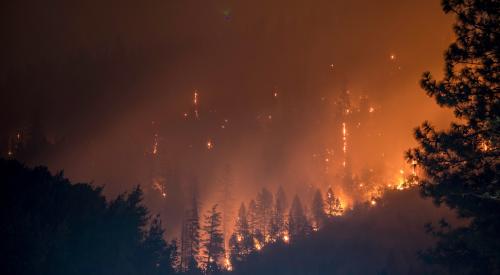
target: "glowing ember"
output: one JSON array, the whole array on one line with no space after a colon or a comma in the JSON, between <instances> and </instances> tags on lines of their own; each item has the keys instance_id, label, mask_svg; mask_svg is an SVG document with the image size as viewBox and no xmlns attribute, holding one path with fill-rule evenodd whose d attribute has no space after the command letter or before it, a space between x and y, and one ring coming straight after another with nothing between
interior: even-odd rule
<instances>
[{"instance_id":1,"label":"glowing ember","mask_svg":"<svg viewBox=\"0 0 500 275\"><path fill-rule=\"evenodd\" d=\"M195 91L193 97L193 104L196 105L198 104L198 93L199 92Z\"/></svg>"},{"instance_id":2,"label":"glowing ember","mask_svg":"<svg viewBox=\"0 0 500 275\"><path fill-rule=\"evenodd\" d=\"M372 113L376 110L372 107L370 107L369 110L370 113Z\"/></svg>"},{"instance_id":3,"label":"glowing ember","mask_svg":"<svg viewBox=\"0 0 500 275\"><path fill-rule=\"evenodd\" d=\"M344 121L342 124L342 135L343 145L343 149L344 155L347 151L347 133L346 124ZM345 162L344 165L345 167Z\"/></svg>"},{"instance_id":4,"label":"glowing ember","mask_svg":"<svg viewBox=\"0 0 500 275\"><path fill-rule=\"evenodd\" d=\"M231 262L228 256L229 255L226 255L224 261L224 268L228 271L232 271L233 269Z\"/></svg>"},{"instance_id":5,"label":"glowing ember","mask_svg":"<svg viewBox=\"0 0 500 275\"><path fill-rule=\"evenodd\" d=\"M391 54L390 57L391 60L395 60L396 59L396 55L395 54Z\"/></svg>"},{"instance_id":6,"label":"glowing ember","mask_svg":"<svg viewBox=\"0 0 500 275\"><path fill-rule=\"evenodd\" d=\"M283 240L285 243L289 243L290 239L289 235L287 234L289 233L285 233L283 236Z\"/></svg>"},{"instance_id":7,"label":"glowing ember","mask_svg":"<svg viewBox=\"0 0 500 275\"><path fill-rule=\"evenodd\" d=\"M208 150L212 150L214 147L214 143L210 140L209 139L206 143L206 146Z\"/></svg>"},{"instance_id":8,"label":"glowing ember","mask_svg":"<svg viewBox=\"0 0 500 275\"><path fill-rule=\"evenodd\" d=\"M158 134L155 134L154 137L153 142L153 146L152 153L153 155L157 155L158 153L158 148L159 144L158 139Z\"/></svg>"}]
</instances>

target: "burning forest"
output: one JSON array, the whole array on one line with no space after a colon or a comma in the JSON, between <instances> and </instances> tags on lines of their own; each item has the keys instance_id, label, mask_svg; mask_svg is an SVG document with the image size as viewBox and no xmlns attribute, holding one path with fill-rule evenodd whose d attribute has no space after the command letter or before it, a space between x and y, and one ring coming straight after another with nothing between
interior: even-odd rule
<instances>
[{"instance_id":1,"label":"burning forest","mask_svg":"<svg viewBox=\"0 0 500 275\"><path fill-rule=\"evenodd\" d=\"M325 274L500 274L499 110L499 60L500 4L497 0L351 1L293 1L275 0L262 2L206 1L96 1L70 0L39 4L35 1L3 3L0 54L0 199L2 223L1 274Z\"/></svg>"}]
</instances>

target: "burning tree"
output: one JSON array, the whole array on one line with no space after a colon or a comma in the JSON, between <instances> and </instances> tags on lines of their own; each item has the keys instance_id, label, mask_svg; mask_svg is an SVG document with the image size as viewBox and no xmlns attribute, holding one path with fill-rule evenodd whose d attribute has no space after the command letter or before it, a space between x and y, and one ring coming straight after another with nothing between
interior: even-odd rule
<instances>
[{"instance_id":1,"label":"burning tree","mask_svg":"<svg viewBox=\"0 0 500 275\"><path fill-rule=\"evenodd\" d=\"M431 229L439 238L437 245L423 256L428 262L446 265L452 273L485 274L500 274L500 194L499 163L500 101L499 95L500 53L500 2L496 0L444 0L442 4L444 12L455 14L457 21L454 28L457 39L447 50L445 56L445 74L442 80L436 81L429 72L424 73L421 84L429 96L433 97L440 106L451 108L460 122L451 124L450 130L438 131L427 122L415 130L415 136L420 145L407 153L408 160L419 165L425 173L425 177L421 180L423 195L435 198L436 203L444 203L457 210L460 216L470 219L470 223L464 227L452 229L444 222L440 229Z\"/></svg>"},{"instance_id":2,"label":"burning tree","mask_svg":"<svg viewBox=\"0 0 500 275\"><path fill-rule=\"evenodd\" d=\"M257 205L253 199L249 202L249 204L247 218L248 220L250 233L254 236L257 232L257 226L258 228L257 221Z\"/></svg>"},{"instance_id":3,"label":"burning tree","mask_svg":"<svg viewBox=\"0 0 500 275\"><path fill-rule=\"evenodd\" d=\"M248 223L245 205L242 203L240 207L238 212L238 216L235 225L235 231L232 235L230 239L229 245L231 249L230 253L232 261L242 261L244 257L250 254L253 250L253 237L250 231L250 228Z\"/></svg>"},{"instance_id":4,"label":"burning tree","mask_svg":"<svg viewBox=\"0 0 500 275\"><path fill-rule=\"evenodd\" d=\"M272 239L275 240L283 239L286 232L286 223L285 214L288 207L286 195L282 187L280 186L276 194L275 199L274 209L273 209L270 227L270 234Z\"/></svg>"},{"instance_id":5,"label":"burning tree","mask_svg":"<svg viewBox=\"0 0 500 275\"><path fill-rule=\"evenodd\" d=\"M206 274L214 274L220 270L219 263L222 263L225 255L224 243L224 239L223 234L221 227L221 213L217 211L217 204L212 207L212 208L205 217L205 225L203 228L206 238L203 244L203 253L205 257L204 265L205 265Z\"/></svg>"},{"instance_id":6,"label":"burning tree","mask_svg":"<svg viewBox=\"0 0 500 275\"><path fill-rule=\"evenodd\" d=\"M343 210L342 206L338 197L336 197L331 187L329 187L327 191L327 195L325 201L326 209L326 213L328 217L338 216L338 215L342 214Z\"/></svg>"},{"instance_id":7,"label":"burning tree","mask_svg":"<svg viewBox=\"0 0 500 275\"><path fill-rule=\"evenodd\" d=\"M264 237L264 241L267 242L269 241L269 227L273 210L273 197L272 193L265 188L261 188L263 189L257 194L256 202L257 206L257 227L260 232Z\"/></svg>"}]
</instances>

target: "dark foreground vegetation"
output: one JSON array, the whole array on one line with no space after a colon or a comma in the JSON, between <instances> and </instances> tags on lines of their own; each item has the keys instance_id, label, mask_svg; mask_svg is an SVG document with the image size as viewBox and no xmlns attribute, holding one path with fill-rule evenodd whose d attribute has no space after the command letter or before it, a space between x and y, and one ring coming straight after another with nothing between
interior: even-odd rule
<instances>
[{"instance_id":1,"label":"dark foreground vegetation","mask_svg":"<svg viewBox=\"0 0 500 275\"><path fill-rule=\"evenodd\" d=\"M0 246L1 262L1 273L7 275L42 274L169 274L173 272L171 264L176 252L176 243L169 244L164 241L161 223L157 218L150 219L147 209L142 205L142 193L139 187L128 194L122 195L111 201L107 201L101 192L101 188L96 188L86 184L72 184L60 174L52 176L44 166L30 169L16 161L0 159L0 217L2 221L0 234L4 237Z\"/></svg>"},{"instance_id":2,"label":"dark foreground vegetation","mask_svg":"<svg viewBox=\"0 0 500 275\"><path fill-rule=\"evenodd\" d=\"M102 190L83 183L72 184L60 174L51 176L46 167L28 168L16 161L0 159L0 200L2 221L1 232L5 237L0 250L2 256L2 274L174 274L179 267L178 248L175 241L168 243L164 241L163 230L158 218L152 218L142 203L142 195L139 187L108 202L102 194ZM243 261L233 260L233 274L385 274L417 274L430 273L431 269L418 259L418 252L432 244L432 240L424 230L424 224L452 214L449 210L436 208L427 200L421 199L416 190L392 191L379 200L376 207L367 204L359 205L352 211L332 219L319 232L312 232L302 238L298 237L286 243L280 240L258 251L254 249ZM192 265L184 274L201 274L201 270ZM212 274L225 272L214 266Z\"/></svg>"}]
</instances>

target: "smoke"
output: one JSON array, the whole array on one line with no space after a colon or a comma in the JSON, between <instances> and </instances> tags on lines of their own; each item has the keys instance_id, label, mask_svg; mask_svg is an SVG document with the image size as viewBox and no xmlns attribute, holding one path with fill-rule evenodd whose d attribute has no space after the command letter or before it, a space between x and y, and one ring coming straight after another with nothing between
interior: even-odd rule
<instances>
[{"instance_id":1,"label":"smoke","mask_svg":"<svg viewBox=\"0 0 500 275\"><path fill-rule=\"evenodd\" d=\"M32 164L44 164L55 170L64 169L67 176L74 181L90 181L97 185L105 185L105 192L112 197L138 184L145 186L148 205L172 221L169 230L176 227L179 218L175 211L195 177L205 207L219 200L218 185L228 164L232 167L235 203L249 200L263 185L274 191L280 185L285 187L289 195L306 190L312 186L324 188L330 184L342 191L341 164L347 158L352 172L359 175L372 169L381 182L395 181L400 169L407 169L402 152L414 144L411 129L426 119L443 126L451 117L448 111L439 109L419 88L418 81L422 71L441 72L443 51L452 39L450 19L442 14L438 1L263 1L162 1L152 0L139 3L132 1L54 1L49 4L15 2L2 4L2 49L0 112L2 155L7 155L9 141L18 132L31 132L22 142L28 144L40 135L49 149L30 154L23 159ZM347 154L342 153L341 108L336 103L348 89L353 112L348 118ZM160 178L166 186L166 200L152 188L153 178ZM193 94L196 89L199 93L198 118L194 117ZM152 155L155 134L158 138L157 154ZM207 141L213 142L213 148L207 148Z\"/></svg>"}]
</instances>

